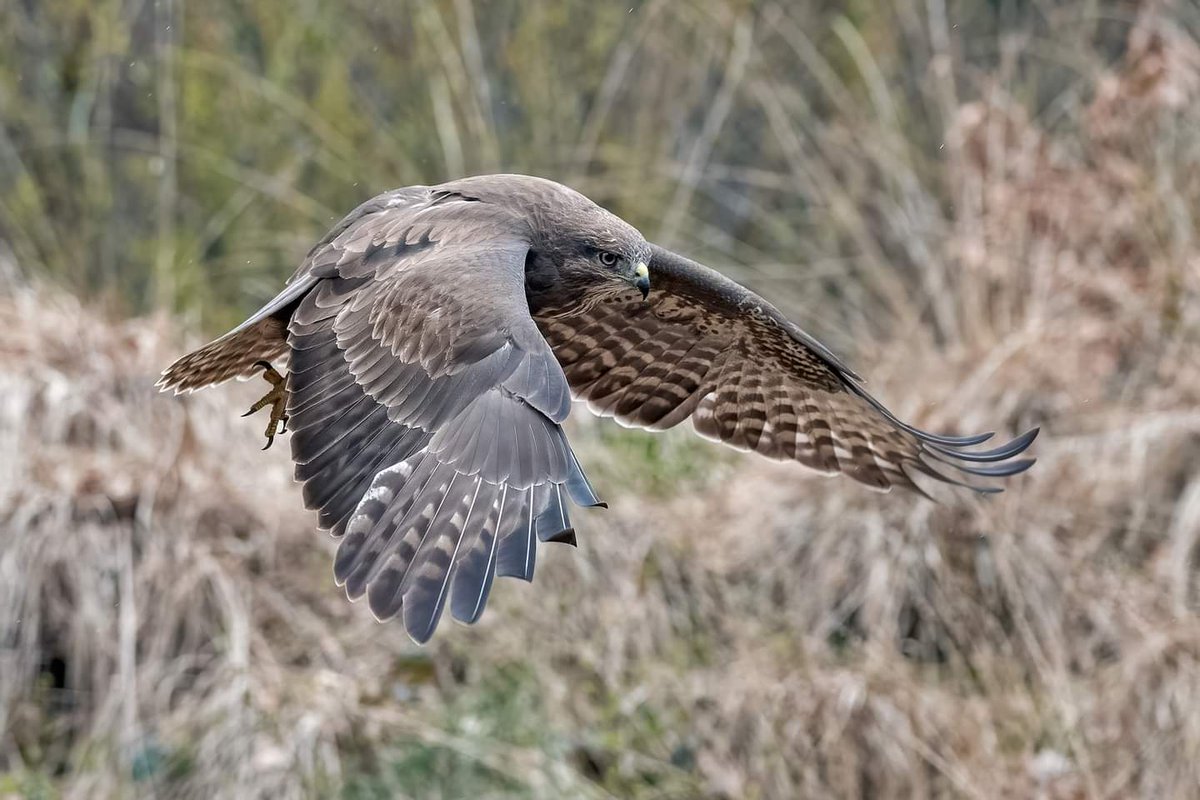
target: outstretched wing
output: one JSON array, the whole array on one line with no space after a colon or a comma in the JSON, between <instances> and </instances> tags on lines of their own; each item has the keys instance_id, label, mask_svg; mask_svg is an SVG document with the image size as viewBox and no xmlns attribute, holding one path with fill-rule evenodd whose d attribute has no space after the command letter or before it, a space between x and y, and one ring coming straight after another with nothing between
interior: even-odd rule
<instances>
[{"instance_id":1,"label":"outstretched wing","mask_svg":"<svg viewBox=\"0 0 1200 800\"><path fill-rule=\"evenodd\" d=\"M913 479L916 473L963 486L962 474L996 477L1014 475L1034 464L1032 459L1012 460L1032 443L1036 429L990 451L969 451L992 436L938 437L901 422L863 389L860 378L827 349L757 295L708 268L656 246L650 263L651 291L646 301L635 291L586 307L534 314L538 325L559 361L574 394L594 412L633 427L664 431L690 417L697 432L708 438L777 459L791 459L825 473L843 473L864 484L884 491L896 484L921 491ZM970 485L985 493L1000 489Z\"/></svg>"},{"instance_id":2,"label":"outstretched wing","mask_svg":"<svg viewBox=\"0 0 1200 800\"><path fill-rule=\"evenodd\" d=\"M569 411L569 390L558 363L530 317L524 291L525 230L502 209L436 191L417 204L408 200L361 215L312 252L299 274L310 287L291 314L287 338L292 352L288 409L293 458L307 506L318 510L321 525L342 536L334 572L352 600L364 595L380 620L402 614L407 631L421 643L431 636L447 601L455 617L471 623L480 616L495 574L532 578L536 538L572 541L565 496L587 506L597 503L559 425Z\"/></svg>"}]
</instances>

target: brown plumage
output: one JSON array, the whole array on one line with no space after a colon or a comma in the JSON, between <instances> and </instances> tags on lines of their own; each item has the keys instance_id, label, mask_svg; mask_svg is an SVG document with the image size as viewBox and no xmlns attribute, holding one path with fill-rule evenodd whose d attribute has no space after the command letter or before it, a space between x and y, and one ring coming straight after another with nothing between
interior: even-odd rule
<instances>
[{"instance_id":1,"label":"brown plumage","mask_svg":"<svg viewBox=\"0 0 1200 800\"><path fill-rule=\"evenodd\" d=\"M420 643L430 638L447 603L456 619L473 623L482 612L495 574L532 579L537 540L575 542L568 505L600 505L561 429L573 397L628 426L663 431L689 418L700 435L773 458L794 460L825 473L841 472L875 489L918 488L916 475L965 486L967 476L1006 477L1028 469L1032 459L1014 460L1036 436L1036 429L992 451L969 451L990 436L938 437L903 424L865 392L857 375L759 296L707 268L648 243L632 227L567 187L537 178L498 174L384 193L352 212L315 247L281 293L237 329L169 366L159 385L184 392L257 372L256 362L288 358L286 411L297 478L322 527L341 537L334 575L353 600L365 596L379 619L402 615L409 634Z\"/></svg>"}]
</instances>

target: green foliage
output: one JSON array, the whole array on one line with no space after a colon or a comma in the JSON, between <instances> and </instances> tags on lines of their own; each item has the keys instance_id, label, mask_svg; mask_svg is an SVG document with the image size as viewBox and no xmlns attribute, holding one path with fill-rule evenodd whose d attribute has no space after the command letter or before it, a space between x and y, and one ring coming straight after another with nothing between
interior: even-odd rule
<instances>
[{"instance_id":1,"label":"green foliage","mask_svg":"<svg viewBox=\"0 0 1200 800\"><path fill-rule=\"evenodd\" d=\"M516 667L500 671L447 707L441 721L444 726L434 737L404 736L385 749L364 754L362 768L345 782L341 795L349 800L366 800L404 796L439 797L532 797L519 768L511 759L494 757L494 750L546 751L553 736L541 714L537 686L530 672Z\"/></svg>"},{"instance_id":2,"label":"green foliage","mask_svg":"<svg viewBox=\"0 0 1200 800\"><path fill-rule=\"evenodd\" d=\"M719 473L721 468L736 461L736 452L716 449L692 432L689 425L665 433L652 435L607 423L593 429L594 436L581 437L581 447L586 449L588 463L594 465L596 487L618 493L632 493L647 497L661 497L694 490Z\"/></svg>"},{"instance_id":3,"label":"green foliage","mask_svg":"<svg viewBox=\"0 0 1200 800\"><path fill-rule=\"evenodd\" d=\"M289 275L310 245L342 214L376 192L398 185L442 180L455 174L506 169L563 175L574 156L581 124L593 103L606 59L631 26L626 8L603 3L567 9L554 4L527 14L518 2L484 4L472 15L468 4L309 5L263 0L252 4L140 3L134 16L120 3L34 3L0 9L0 34L16 44L0 54L0 233L25 269L42 271L82 292L102 292L133 312L159 307L196 316L207 329L230 324Z\"/></svg>"},{"instance_id":4,"label":"green foliage","mask_svg":"<svg viewBox=\"0 0 1200 800\"><path fill-rule=\"evenodd\" d=\"M605 796L632 796L637 791L684 793L671 796L694 796L697 789L686 773L690 766L686 748L678 748L674 756L678 763L646 757L633 767L618 767L618 755L632 752L653 753L660 749L664 719L648 702L623 712L619 697L593 697L605 717L597 731L566 731L557 726L544 707L543 690L534 671L522 664L509 664L490 671L478 684L458 687L454 697L419 731L394 733L386 747L346 753L353 768L342 786L328 791L348 800L382 800L393 797L450 798L478 797L501 798L542 798Z\"/></svg>"},{"instance_id":5,"label":"green foliage","mask_svg":"<svg viewBox=\"0 0 1200 800\"><path fill-rule=\"evenodd\" d=\"M16 772L0 773L0 796L9 797L19 797L25 800L53 800L59 796L50 777L38 772Z\"/></svg>"},{"instance_id":6,"label":"green foliage","mask_svg":"<svg viewBox=\"0 0 1200 800\"><path fill-rule=\"evenodd\" d=\"M850 268L904 269L917 256L886 236L877 255L864 248L863 231L874 211L846 217L840 195L882 192L880 203L905 190L858 156L844 161L848 126L869 129L879 124L918 135L914 151L894 153L922 171L919 152L933 153L945 130L933 79L909 67L907 38L925 36L909 4L720 2L702 4L463 2L331 3L235 2L65 2L6 3L0 10L0 36L13 45L0 50L0 237L22 267L134 312L159 308L184 314L212 333L235 323L290 275L310 245L343 213L384 188L488 171L526 171L570 181L670 244L690 240L689 252L750 265L790 253L790 266L764 265L745 272L752 281L813 277L817 294L832 291L816 258L839 254ZM990 41L1005 24L1038 36L1036 14L1006 18L972 2L950 12L963 21L963 42ZM831 161L829 172L787 176L803 149ZM981 68L996 61L994 48L972 48Z\"/></svg>"}]
</instances>

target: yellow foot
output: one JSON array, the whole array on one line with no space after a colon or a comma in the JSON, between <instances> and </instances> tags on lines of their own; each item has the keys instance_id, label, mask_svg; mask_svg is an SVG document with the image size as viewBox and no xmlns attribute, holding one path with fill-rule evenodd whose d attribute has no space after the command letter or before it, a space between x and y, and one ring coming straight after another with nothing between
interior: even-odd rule
<instances>
[{"instance_id":1,"label":"yellow foot","mask_svg":"<svg viewBox=\"0 0 1200 800\"><path fill-rule=\"evenodd\" d=\"M286 404L288 396L285 377L281 374L269 363L265 361L259 361L254 365L263 369L263 378L274 387L253 405L243 416L248 416L267 406L271 406L271 413L265 432L267 443L262 449L266 450L272 445L275 435L285 433L288 419L286 412Z\"/></svg>"}]
</instances>

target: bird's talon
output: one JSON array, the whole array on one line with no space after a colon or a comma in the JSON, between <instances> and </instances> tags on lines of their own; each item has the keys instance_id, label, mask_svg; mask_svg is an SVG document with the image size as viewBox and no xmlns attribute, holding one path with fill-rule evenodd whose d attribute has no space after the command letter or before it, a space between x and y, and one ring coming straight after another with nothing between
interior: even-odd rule
<instances>
[{"instance_id":1,"label":"bird's talon","mask_svg":"<svg viewBox=\"0 0 1200 800\"><path fill-rule=\"evenodd\" d=\"M288 420L286 409L288 394L284 377L267 362L261 361L255 364L263 369L263 378L272 385L272 389L255 403L243 416L248 416L268 406L272 409L264 434L268 441L262 450L270 449L276 435L287 432L286 424Z\"/></svg>"}]
</instances>

